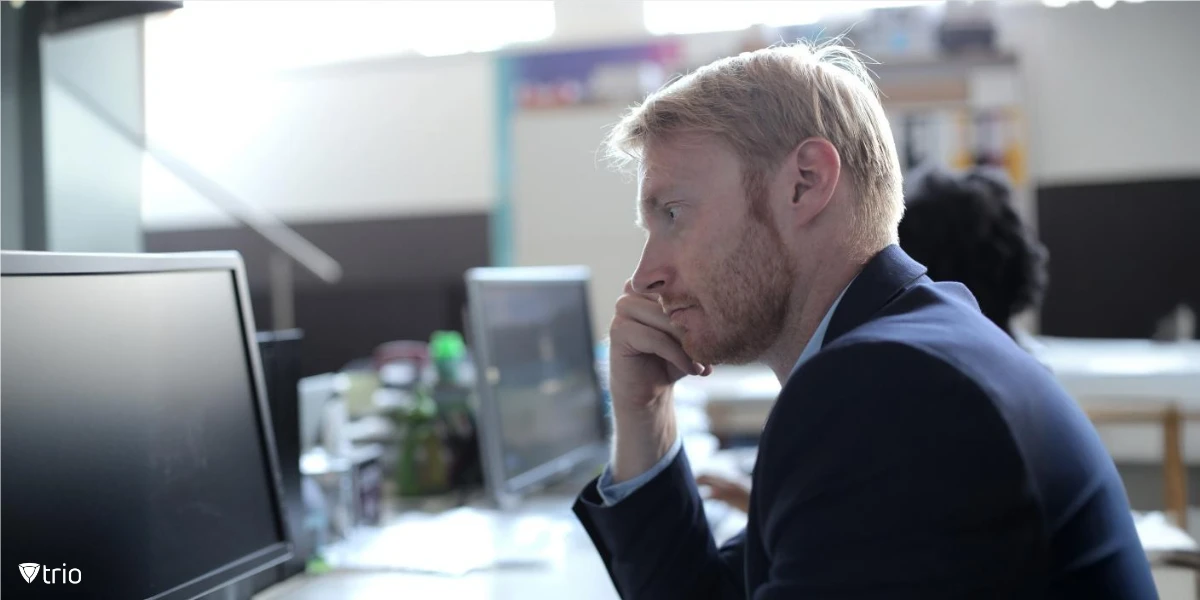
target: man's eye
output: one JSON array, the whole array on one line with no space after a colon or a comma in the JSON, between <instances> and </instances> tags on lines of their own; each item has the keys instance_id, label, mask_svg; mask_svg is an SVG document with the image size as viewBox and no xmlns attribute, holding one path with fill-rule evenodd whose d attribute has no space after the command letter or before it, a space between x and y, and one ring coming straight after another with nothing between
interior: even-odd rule
<instances>
[{"instance_id":1,"label":"man's eye","mask_svg":"<svg viewBox=\"0 0 1200 600\"><path fill-rule=\"evenodd\" d=\"M675 221L678 217L679 209L676 207L668 207L665 211L666 215L671 221Z\"/></svg>"}]
</instances>

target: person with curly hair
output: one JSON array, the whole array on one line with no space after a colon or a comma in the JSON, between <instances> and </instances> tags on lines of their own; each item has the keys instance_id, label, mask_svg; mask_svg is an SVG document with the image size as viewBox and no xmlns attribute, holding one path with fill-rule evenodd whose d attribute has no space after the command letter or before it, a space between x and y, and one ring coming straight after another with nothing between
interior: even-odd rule
<instances>
[{"instance_id":1,"label":"person with curly hair","mask_svg":"<svg viewBox=\"0 0 1200 600\"><path fill-rule=\"evenodd\" d=\"M904 251L928 268L927 275L935 281L953 281L963 283L976 299L983 314L1012 337L1022 342L1020 333L1014 331L1013 318L1025 311L1040 306L1047 284L1047 251L1022 221L1012 202L1012 189L1003 173L997 169L977 168L962 174L933 168L917 174L907 184L905 213L899 225L899 242Z\"/></svg>"}]
</instances>

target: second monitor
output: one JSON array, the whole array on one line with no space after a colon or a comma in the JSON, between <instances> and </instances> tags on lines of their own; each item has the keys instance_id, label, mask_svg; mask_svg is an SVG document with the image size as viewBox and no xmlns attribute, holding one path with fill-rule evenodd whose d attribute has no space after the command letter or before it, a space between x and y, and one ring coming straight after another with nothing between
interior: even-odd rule
<instances>
[{"instance_id":1,"label":"second monitor","mask_svg":"<svg viewBox=\"0 0 1200 600\"><path fill-rule=\"evenodd\" d=\"M585 267L526 267L518 268L476 268L467 272L470 335L476 364L479 398L477 417L485 481L491 494L502 506L547 481L589 469L598 469L608 459L608 439L605 402L596 371L588 294L589 272Z\"/></svg>"}]
</instances>

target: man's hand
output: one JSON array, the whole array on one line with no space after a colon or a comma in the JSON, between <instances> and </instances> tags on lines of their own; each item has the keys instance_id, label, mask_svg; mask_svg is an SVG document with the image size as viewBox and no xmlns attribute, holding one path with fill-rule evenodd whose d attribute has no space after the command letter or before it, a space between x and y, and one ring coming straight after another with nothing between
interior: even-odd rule
<instances>
[{"instance_id":1,"label":"man's hand","mask_svg":"<svg viewBox=\"0 0 1200 600\"><path fill-rule=\"evenodd\" d=\"M681 332L673 325L656 300L633 290L632 283L627 281L624 292L616 304L616 312L610 328L610 386L615 408L645 409L652 408L669 399L673 384L686 375L699 375L707 372L708 368L692 360L683 350L680 340Z\"/></svg>"},{"instance_id":2,"label":"man's hand","mask_svg":"<svg viewBox=\"0 0 1200 600\"><path fill-rule=\"evenodd\" d=\"M749 513L750 490L741 483L718 476L705 474L697 478L697 485L706 486L710 488L709 498L721 501L745 513Z\"/></svg>"},{"instance_id":3,"label":"man's hand","mask_svg":"<svg viewBox=\"0 0 1200 600\"><path fill-rule=\"evenodd\" d=\"M612 467L614 482L628 480L648 470L664 456L674 442L677 435L672 401L672 385L686 375L708 375L712 368L693 361L684 351L680 341L681 332L672 324L655 298L634 292L632 283L627 281L623 295L617 301L616 312L610 328L610 384L616 433L615 455Z\"/></svg>"}]
</instances>

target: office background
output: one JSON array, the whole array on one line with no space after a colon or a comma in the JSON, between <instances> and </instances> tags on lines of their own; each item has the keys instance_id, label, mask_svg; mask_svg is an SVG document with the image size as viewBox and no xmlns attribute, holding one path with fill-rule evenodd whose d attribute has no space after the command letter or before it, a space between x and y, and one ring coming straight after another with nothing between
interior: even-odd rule
<instances>
[{"instance_id":1,"label":"office background","mask_svg":"<svg viewBox=\"0 0 1200 600\"><path fill-rule=\"evenodd\" d=\"M331 287L296 269L296 324L307 333L306 374L330 371L389 339L426 338L432 330L462 328L462 270L483 265L585 264L593 270L592 302L596 332L603 334L614 299L638 259L642 234L633 227L634 181L608 171L599 152L603 134L625 104L617 101L525 108L511 96L512 58L646 45L661 39L649 34L642 2L553 2L553 28L546 39L521 42L497 51L422 57L396 38L386 50L358 57L343 49L350 34L314 15L294 17L294 30L261 69L237 68L257 42L251 35L219 55L180 32L189 26L144 25L144 130L243 197L278 215L342 263L346 279ZM952 80L1010 76L1022 112L1027 193L1022 211L1050 251L1050 285L1040 317L1041 333L1074 337L1150 337L1157 321L1182 302L1200 312L1200 203L1200 124L1200 112L1191 107L1200 90L1190 62L1200 47L1189 26L1200 18L1200 2L1118 2L1108 9L1083 1L1059 7L1036 2L996 3L983 12L995 28L996 53L971 64L903 57L894 62L932 62ZM141 165L142 246L149 251L236 248L246 253L259 323L270 323L266 287L267 245L151 163ZM685 39L677 65L699 64L758 42L752 30L665 36ZM1132 497L1150 506L1161 502L1158 468L1127 466ZM309 60L277 57L306 33L324 41ZM538 7L528 6L496 15L507 24L536 20ZM201 32L214 21L248 18L229 11L194 26ZM277 10L259 9L258 18L289 23ZM529 24L513 34L532 38L548 31ZM902 94L907 73L896 69L893 89ZM888 76L888 52L880 48L878 70ZM448 22L445 35L466 35ZM359 6L365 20L378 5ZM1200 488L1192 486L1193 503L1200 503Z\"/></svg>"},{"instance_id":2,"label":"office background","mask_svg":"<svg viewBox=\"0 0 1200 600\"><path fill-rule=\"evenodd\" d=\"M638 258L643 236L634 226L634 181L606 169L600 142L624 106L678 71L764 44L843 31L881 64L875 67L901 147L958 166L987 125L963 129L962 121L999 113L999 163L1016 176L1018 208L1050 251L1050 288L1032 328L1044 335L1078 338L1149 338L1160 320L1181 305L1200 312L1200 84L1193 62L1200 53L1200 2L895 2L904 17L872 20L828 3L756 3L757 8L689 10L685 2L558 0L551 2L424 3L420 2L189 2L180 10L115 21L32 40L20 34L13 2L4 7L3 248L66 251L161 252L234 248L244 255L258 328L304 330L303 375L333 372L391 340L427 340L433 331L464 329L465 270L477 266L582 264L590 267L593 329L602 338L615 300ZM242 209L273 215L339 263L343 275L331 284L296 264L279 270L280 251L223 205L195 190L111 129L113 120L177 157L228 191ZM1162 507L1161 471L1156 465L1121 465L1135 507ZM938 26L905 11L940 10L956 33L985 48L948 55L929 46ZM40 45L40 96L30 100L27 53L29 43ZM910 119L937 131L924 146L908 144ZM1200 505L1200 486L1191 486L1190 505ZM278 289L290 297L280 310Z\"/></svg>"},{"instance_id":3,"label":"office background","mask_svg":"<svg viewBox=\"0 0 1200 600\"><path fill-rule=\"evenodd\" d=\"M23 206L19 127L4 128L4 247L69 251L168 251L236 249L245 255L258 324L271 328L270 244L114 133L63 89L79 88L119 121L184 160L246 202L276 216L341 263L344 277L334 285L293 267L294 307L284 324L306 330L305 375L335 370L389 339L426 339L432 330L462 328L463 270L481 265L583 263L593 270L594 329L603 334L614 298L639 256L641 235L633 226L633 181L607 170L600 156L600 140L631 94L594 102L527 103L519 98L514 63L542 56L670 46L648 62L681 70L745 48L803 35L843 31L836 11L767 15L780 23L819 21L810 27L720 29L667 4L598 0L497 4L472 22L423 3L216 3L107 23L42 39L45 165L44 206ZM911 106L988 106L988 78L1002 80L1004 103L1018 109L1024 182L1020 209L1050 251L1050 286L1040 318L1041 333L1074 337L1149 337L1157 321L1181 303L1200 310L1200 235L1196 235L1200 168L1200 114L1191 106L1200 89L1190 62L1200 48L1189 27L1200 15L1200 4L1189 2L976 2L945 5L963 20L989 23L994 44L970 60L932 56L924 46L862 48L880 60L881 88L902 104L911 81L923 81L904 65L944 72L949 97L907 98ZM5 114L14 114L13 82L20 70L5 69ZM683 34L652 35L665 25ZM6 49L19 38L5 30Z\"/></svg>"},{"instance_id":4,"label":"office background","mask_svg":"<svg viewBox=\"0 0 1200 600\"><path fill-rule=\"evenodd\" d=\"M470 265L584 263L596 270L596 329L607 321L610 300L638 257L640 235L631 224L633 183L610 173L597 156L604 127L614 121L621 105L607 102L556 110L514 110L502 96L505 57L516 50L432 57L411 56L396 39L394 52L265 74L235 71L236 51L223 67L207 48L150 22L144 29L144 125L147 133L241 195L291 223L346 266L346 281L331 289L298 275L297 315L314 335L325 328L321 315L386 311L395 304L394 327L377 341L458 325L458 313L435 307L460 300L460 271ZM1200 150L1200 115L1189 106L1200 90L1188 62L1198 49L1188 27L1200 9L1190 2L1120 3L1106 10L1084 1L1056 9L1039 3L1001 3L993 12L998 50L1009 59L1020 86L1031 197L1028 213L1053 256L1041 330L1048 334L1087 337L1143 337L1178 301L1200 306L1200 280L1184 270L1200 261L1200 238L1187 223L1195 223ZM152 164L141 166L141 243L147 251L234 247L246 251L251 268L264 261L252 235ZM519 46L520 52L565 51L649 42L639 2L555 2L553 32L548 39ZM689 49L700 60L736 49L746 34L697 34ZM318 37L336 58L338 34L327 23ZM323 371L349 356L329 356L312 364ZM183 68L190 61L209 61L206 69ZM430 297L403 307L400 298Z\"/></svg>"}]
</instances>

